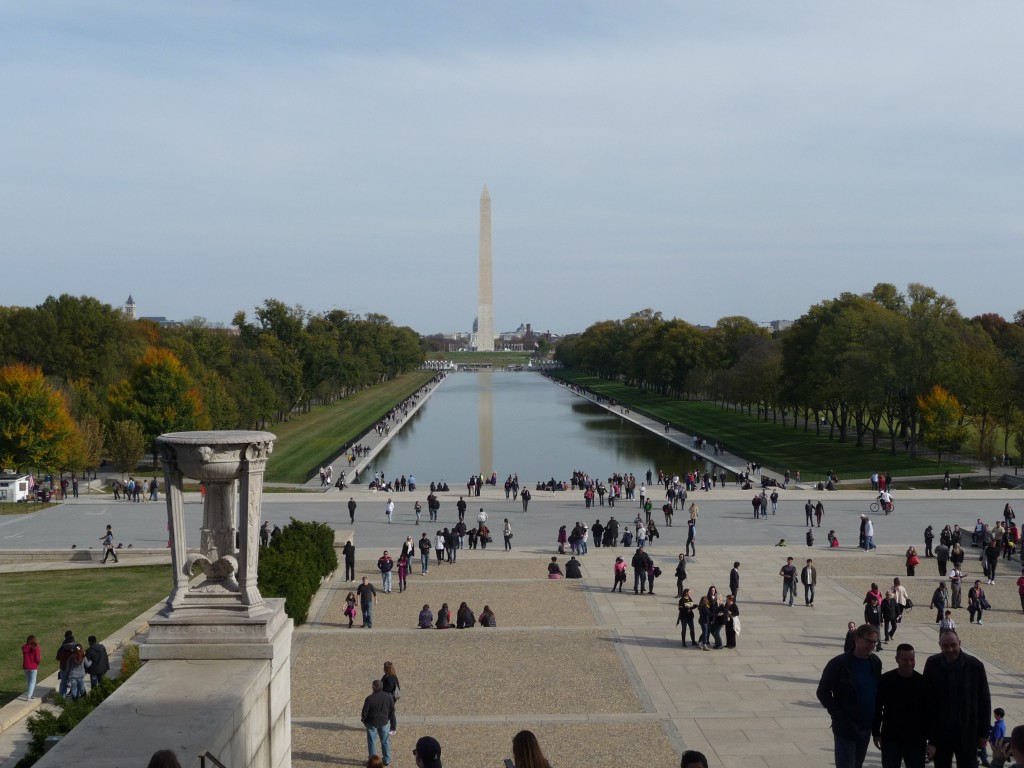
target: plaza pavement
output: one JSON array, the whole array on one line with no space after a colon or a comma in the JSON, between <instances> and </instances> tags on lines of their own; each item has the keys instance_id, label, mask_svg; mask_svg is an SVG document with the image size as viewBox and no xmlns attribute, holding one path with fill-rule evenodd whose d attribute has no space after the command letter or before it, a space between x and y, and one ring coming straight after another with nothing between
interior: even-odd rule
<instances>
[{"instance_id":1,"label":"plaza pavement","mask_svg":"<svg viewBox=\"0 0 1024 768\"><path fill-rule=\"evenodd\" d=\"M1019 507L1020 492L901 492L896 514L877 519L880 552L868 554L851 547L869 492L820 493L826 505L825 530L836 527L845 543L839 552L827 550L821 528L812 550L803 545L803 493L786 492L778 517L752 521L748 493L732 489L693 495L701 505L697 558L690 558L688 584L698 596L713 582L725 593L732 560L741 560L740 608L743 626L738 649L704 652L679 647L672 573L685 536L685 526L666 527L651 553L664 572L655 597L609 593L612 560L633 550L593 548L583 560L585 578L579 582L544 579L557 524L615 515L627 525L638 510L637 503L585 510L576 494L536 495L528 513L490 488L479 501L488 510L495 543L485 551L462 551L456 565L433 565L425 578L414 566L408 593L381 595L374 630L348 629L339 608L349 587L336 575L295 637L293 676L293 756L295 765L359 765L365 758L365 737L358 720L359 705L386 658L395 661L403 686L395 765L412 765L411 749L417 735L432 733L444 744L446 767L500 765L517 729L534 729L555 765L617 765L638 760L654 765L676 765L682 748L699 748L720 766L819 766L832 764L829 722L813 694L823 663L840 651L847 621L862 619L862 596L873 580L884 586L900 574L918 607L901 626L899 637L919 648L919 666L937 648L933 616L926 606L936 581L934 561L925 560L914 578L905 577L902 554L908 542L919 546L923 525L995 519L1007 498ZM1020 566L1002 561L997 585L985 586L994 608L981 627L967 625L966 610L957 616L966 650L987 661L995 706L1005 707L1009 725L1024 722L1022 617L1014 584ZM103 500L69 502L14 522L0 518L5 545L42 546L55 536L85 536L112 519L118 532L138 532L145 541L166 533L163 505L114 503ZM360 510L354 530L360 569L380 585L373 563L383 544L396 553L404 537L440 526L412 526L411 493L401 498L396 523L388 526L380 512L386 497L359 490ZM342 506L350 494L267 494L264 509L277 520L287 515L329 520L343 535L351 529ZM420 606L448 601L453 614L463 599L478 613L487 602L497 613L497 630L414 630ZM799 564L810 554L821 569L815 609L783 606L778 571L788 554ZM501 552L500 518L513 520L515 551ZM444 495L441 526L453 523L454 493ZM882 653L885 669L892 669L893 644ZM773 546L782 533L791 543L786 549ZM188 512L198 521L200 505L193 499ZM0 759L10 737L0 734ZM478 502L469 498L469 520ZM873 749L867 765L879 765Z\"/></svg>"}]
</instances>

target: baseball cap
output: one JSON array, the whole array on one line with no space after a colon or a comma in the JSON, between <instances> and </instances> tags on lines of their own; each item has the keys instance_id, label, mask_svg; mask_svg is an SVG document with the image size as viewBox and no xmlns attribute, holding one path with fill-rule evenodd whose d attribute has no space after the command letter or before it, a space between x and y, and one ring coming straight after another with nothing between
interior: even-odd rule
<instances>
[{"instance_id":1,"label":"baseball cap","mask_svg":"<svg viewBox=\"0 0 1024 768\"><path fill-rule=\"evenodd\" d=\"M419 758L425 768L441 768L441 746L437 740L428 736L418 738L413 755Z\"/></svg>"}]
</instances>

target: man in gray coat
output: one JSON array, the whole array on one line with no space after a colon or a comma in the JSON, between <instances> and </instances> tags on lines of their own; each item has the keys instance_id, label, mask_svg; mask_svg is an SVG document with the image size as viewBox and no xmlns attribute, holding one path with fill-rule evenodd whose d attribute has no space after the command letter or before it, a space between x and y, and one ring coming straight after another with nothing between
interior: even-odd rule
<instances>
[{"instance_id":1,"label":"man in gray coat","mask_svg":"<svg viewBox=\"0 0 1024 768\"><path fill-rule=\"evenodd\" d=\"M372 692L364 701L361 714L361 720L366 729L368 754L371 757L377 754L377 742L379 742L380 752L384 766L390 765L391 759L389 726L391 718L394 714L395 705L392 695L384 691L382 681L376 678L372 683Z\"/></svg>"}]
</instances>

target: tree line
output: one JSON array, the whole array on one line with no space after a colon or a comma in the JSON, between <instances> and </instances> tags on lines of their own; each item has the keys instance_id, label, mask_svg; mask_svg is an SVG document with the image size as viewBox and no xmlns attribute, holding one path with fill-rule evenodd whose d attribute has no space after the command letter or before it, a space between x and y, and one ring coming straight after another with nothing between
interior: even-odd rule
<instances>
[{"instance_id":1,"label":"tree line","mask_svg":"<svg viewBox=\"0 0 1024 768\"><path fill-rule=\"evenodd\" d=\"M172 327L128 318L122 311L91 297L62 295L32 308L0 307L0 469L85 471L96 467L107 457L123 471L133 468L161 433L199 429L263 428L319 404L328 403L418 367L424 356L419 334L407 327L397 327L384 315L371 313L363 316L336 309L319 314L269 298L254 310L251 320L244 311L235 315L232 329L212 327L199 317Z\"/></svg>"},{"instance_id":2,"label":"tree line","mask_svg":"<svg viewBox=\"0 0 1024 768\"><path fill-rule=\"evenodd\" d=\"M567 367L678 398L703 399L806 430L826 422L830 439L896 452L899 445L915 457L922 442L941 452L959 450L967 444L989 465L998 454L1008 454L1011 438L1018 455L1024 451L1024 310L1009 321L994 313L965 319L951 299L922 284L911 283L903 294L892 284L880 283L867 294L844 293L814 305L788 328L774 332L742 316L722 317L713 328L701 328L646 308L622 320L604 320L559 343L555 356Z\"/></svg>"}]
</instances>

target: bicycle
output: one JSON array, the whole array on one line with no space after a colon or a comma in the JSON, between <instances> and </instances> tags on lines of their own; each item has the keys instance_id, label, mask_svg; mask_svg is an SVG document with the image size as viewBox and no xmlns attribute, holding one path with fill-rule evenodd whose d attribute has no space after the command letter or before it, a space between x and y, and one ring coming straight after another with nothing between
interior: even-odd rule
<instances>
[{"instance_id":1,"label":"bicycle","mask_svg":"<svg viewBox=\"0 0 1024 768\"><path fill-rule=\"evenodd\" d=\"M869 508L870 512L877 513L881 509L883 509L883 504L877 500L870 503ZM884 514L887 515L894 511L894 502L890 502L884 505Z\"/></svg>"}]
</instances>

